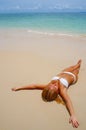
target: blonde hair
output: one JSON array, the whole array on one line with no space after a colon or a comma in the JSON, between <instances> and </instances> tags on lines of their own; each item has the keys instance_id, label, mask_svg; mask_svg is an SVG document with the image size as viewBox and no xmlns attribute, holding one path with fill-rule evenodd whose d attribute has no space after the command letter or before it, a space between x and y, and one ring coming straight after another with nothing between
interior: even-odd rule
<instances>
[{"instance_id":1,"label":"blonde hair","mask_svg":"<svg viewBox=\"0 0 86 130\"><path fill-rule=\"evenodd\" d=\"M56 89L51 89L48 87L44 88L44 90L42 92L42 99L47 102L48 100L48 102L52 101L56 99L58 94L57 93Z\"/></svg>"}]
</instances>

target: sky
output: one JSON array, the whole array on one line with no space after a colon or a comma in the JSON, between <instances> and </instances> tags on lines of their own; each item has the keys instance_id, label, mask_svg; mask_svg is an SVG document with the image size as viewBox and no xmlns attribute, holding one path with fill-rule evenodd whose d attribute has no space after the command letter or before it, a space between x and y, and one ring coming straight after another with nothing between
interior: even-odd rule
<instances>
[{"instance_id":1,"label":"sky","mask_svg":"<svg viewBox=\"0 0 86 130\"><path fill-rule=\"evenodd\" d=\"M81 12L82 11L86 12L86 0L0 0L0 13L5 12L55 12L70 11L77 11Z\"/></svg>"}]
</instances>

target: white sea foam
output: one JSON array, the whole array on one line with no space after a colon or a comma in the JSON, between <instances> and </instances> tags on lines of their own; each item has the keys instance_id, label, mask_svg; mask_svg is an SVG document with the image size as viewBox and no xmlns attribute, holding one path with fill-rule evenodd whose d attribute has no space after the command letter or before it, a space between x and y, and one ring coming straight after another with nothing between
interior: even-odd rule
<instances>
[{"instance_id":1,"label":"white sea foam","mask_svg":"<svg viewBox=\"0 0 86 130\"><path fill-rule=\"evenodd\" d=\"M33 33L45 35L55 35L55 33L47 32L36 31L32 30L28 30L28 33Z\"/></svg>"},{"instance_id":2,"label":"white sea foam","mask_svg":"<svg viewBox=\"0 0 86 130\"><path fill-rule=\"evenodd\" d=\"M49 36L69 36L69 37L76 36L72 34L66 34L66 33L58 33L58 32L43 32L44 31L28 30L27 32L30 33L40 34L40 35L49 35ZM76 35L77 36L77 35Z\"/></svg>"}]
</instances>

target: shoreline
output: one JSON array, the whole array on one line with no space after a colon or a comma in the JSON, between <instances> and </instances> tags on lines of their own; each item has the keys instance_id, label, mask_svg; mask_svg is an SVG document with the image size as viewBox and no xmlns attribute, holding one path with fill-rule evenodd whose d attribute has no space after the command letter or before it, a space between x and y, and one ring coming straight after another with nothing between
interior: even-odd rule
<instances>
[{"instance_id":1,"label":"shoreline","mask_svg":"<svg viewBox=\"0 0 86 130\"><path fill-rule=\"evenodd\" d=\"M70 33L72 32L60 31L46 30L39 29L35 29L23 28L19 28L11 27L13 28L9 27L5 28L7 27L3 28L0 28L0 31L27 31L25 32L36 34L43 35L47 36L45 35L54 36L62 36L75 37L86 37L86 33L81 33L77 32L79 33L74 32Z\"/></svg>"}]
</instances>

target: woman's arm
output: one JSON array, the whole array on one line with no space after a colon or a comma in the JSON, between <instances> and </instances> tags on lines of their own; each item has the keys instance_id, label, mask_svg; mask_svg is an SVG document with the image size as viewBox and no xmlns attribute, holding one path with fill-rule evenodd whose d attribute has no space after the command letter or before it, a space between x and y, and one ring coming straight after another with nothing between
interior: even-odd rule
<instances>
[{"instance_id":1,"label":"woman's arm","mask_svg":"<svg viewBox=\"0 0 86 130\"><path fill-rule=\"evenodd\" d=\"M45 86L46 88L46 85L41 85L31 84L31 85L20 87L18 87L12 88L12 92L13 91L26 90L35 90L33 89L43 90Z\"/></svg>"},{"instance_id":2,"label":"woman's arm","mask_svg":"<svg viewBox=\"0 0 86 130\"><path fill-rule=\"evenodd\" d=\"M79 126L78 120L76 118L73 105L71 100L68 94L67 93L67 89L64 89L61 93L61 95L66 105L66 107L70 115L69 123L72 123L72 126L76 128Z\"/></svg>"}]
</instances>

